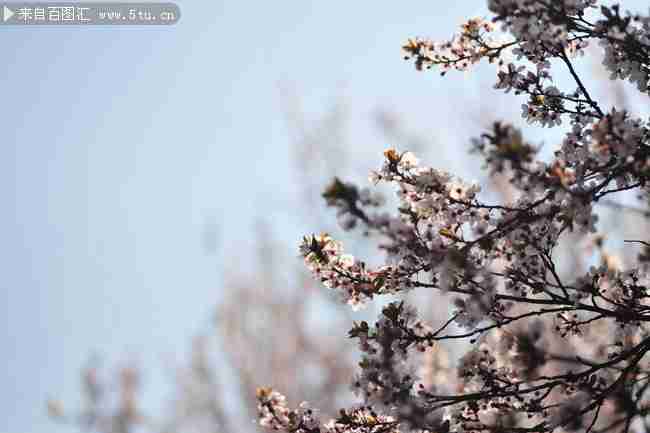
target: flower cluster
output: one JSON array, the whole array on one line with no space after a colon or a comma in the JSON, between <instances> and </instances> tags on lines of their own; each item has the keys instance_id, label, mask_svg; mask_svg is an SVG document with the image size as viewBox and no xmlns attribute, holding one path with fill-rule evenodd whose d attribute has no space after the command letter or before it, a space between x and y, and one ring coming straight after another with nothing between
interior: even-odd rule
<instances>
[{"instance_id":1,"label":"flower cluster","mask_svg":"<svg viewBox=\"0 0 650 433\"><path fill-rule=\"evenodd\" d=\"M528 0L488 0L488 8L495 14L494 21L502 23L502 29L511 33L521 43L514 52L520 56L524 56L535 63L546 60L548 52L552 50L562 50L570 48L575 52L581 50L586 46L584 42L577 42L571 39L571 33L574 29L572 20L570 18L582 16L586 9L595 5L595 0L532 1Z\"/></svg>"},{"instance_id":2,"label":"flower cluster","mask_svg":"<svg viewBox=\"0 0 650 433\"><path fill-rule=\"evenodd\" d=\"M257 396L260 424L267 429L279 431L288 431L295 433L366 433L374 432L399 433L398 424L393 417L379 414L370 406L359 406L348 410L342 409L337 419L330 420L326 423L322 423L316 410L310 407L309 403L303 402L295 409L289 409L286 403L286 398L277 391L270 388L258 388L256 395Z\"/></svg>"},{"instance_id":3,"label":"flower cluster","mask_svg":"<svg viewBox=\"0 0 650 433\"><path fill-rule=\"evenodd\" d=\"M492 61L498 59L501 53L502 47L495 38L491 37L494 27L492 23L475 17L461 25L461 32L448 41L440 43L421 38L409 39L402 49L406 60L414 59L417 70L428 69L435 65L440 67L443 75L450 69L465 70L471 65L477 63L482 57L488 57Z\"/></svg>"},{"instance_id":4,"label":"flower cluster","mask_svg":"<svg viewBox=\"0 0 650 433\"><path fill-rule=\"evenodd\" d=\"M397 289L398 274L393 266L385 266L376 270L367 269L365 262L360 261L350 254L344 254L342 244L332 238L327 234L305 236L300 247L300 251L308 268L326 287L337 290L345 301L355 309L361 308L365 302L371 299L376 295L389 293Z\"/></svg>"},{"instance_id":5,"label":"flower cluster","mask_svg":"<svg viewBox=\"0 0 650 433\"><path fill-rule=\"evenodd\" d=\"M602 6L603 18L595 24L595 31L602 35L598 42L603 48L605 53L603 64L611 73L610 79L626 79L635 84L640 92L647 92L650 79L650 71L648 67L648 57L650 53L650 17L638 15L633 15L629 12L622 17L619 5L615 5L610 8Z\"/></svg>"}]
</instances>

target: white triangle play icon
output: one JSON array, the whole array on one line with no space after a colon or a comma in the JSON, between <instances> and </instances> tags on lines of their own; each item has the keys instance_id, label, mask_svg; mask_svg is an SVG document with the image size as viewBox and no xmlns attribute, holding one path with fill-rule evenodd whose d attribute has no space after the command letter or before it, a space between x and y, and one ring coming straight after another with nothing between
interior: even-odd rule
<instances>
[{"instance_id":1,"label":"white triangle play icon","mask_svg":"<svg viewBox=\"0 0 650 433\"><path fill-rule=\"evenodd\" d=\"M3 9L3 21L5 22L9 20L13 15L14 17L14 12L6 6L4 6Z\"/></svg>"}]
</instances>

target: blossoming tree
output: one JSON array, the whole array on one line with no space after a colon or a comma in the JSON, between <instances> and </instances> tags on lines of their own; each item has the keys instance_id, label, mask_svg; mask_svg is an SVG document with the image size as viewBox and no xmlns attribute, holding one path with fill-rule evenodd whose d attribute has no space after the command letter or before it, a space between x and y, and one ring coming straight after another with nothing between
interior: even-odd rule
<instances>
[{"instance_id":1,"label":"blossoming tree","mask_svg":"<svg viewBox=\"0 0 650 433\"><path fill-rule=\"evenodd\" d=\"M414 307L401 300L387 303L375 323L357 322L347 335L356 340L362 355L352 387L361 400L358 406L341 409L336 419L320 421L317 410L304 403L293 409L276 389L260 388L257 393L260 424L270 429L291 432L515 432L520 433L562 431L607 432L650 431L650 357L645 356L650 349L650 243L643 239L627 240L643 249L635 265L622 271L604 263L566 276L558 271L557 249L560 241L575 233L597 233L596 207L605 202L624 208L623 200L632 192L641 203L634 209L644 213L650 190L650 123L631 112L615 108L607 109L593 97L574 64L590 44L601 46L612 79L629 81L647 95L650 69L650 16L623 12L619 6L600 6L596 0L487 0L492 19L469 19L453 39L440 43L418 38L409 40L403 48L407 59L413 60L417 69L466 70L483 59L498 66L495 88L524 97L522 118L541 127L565 127L566 132L550 160L542 160L539 147L526 140L516 126L500 121L473 142L472 150L481 155L490 174L506 175L515 194L511 200L497 204L481 197L479 186L421 164L413 153L387 149L382 167L371 175L371 181L394 184L400 202L396 213L380 213L381 202L372 191L336 179L323 194L330 206L335 206L348 229L360 228L386 252L386 263L376 268L344 252L342 244L326 234L305 236L299 249L314 277L355 309L383 295L399 296L413 291L440 291L454 297L454 309L438 328L420 321ZM454 367L447 367L423 381L416 365L445 341L466 341L466 351ZM568 89L554 86L553 73L562 68L575 83Z\"/></svg>"}]
</instances>

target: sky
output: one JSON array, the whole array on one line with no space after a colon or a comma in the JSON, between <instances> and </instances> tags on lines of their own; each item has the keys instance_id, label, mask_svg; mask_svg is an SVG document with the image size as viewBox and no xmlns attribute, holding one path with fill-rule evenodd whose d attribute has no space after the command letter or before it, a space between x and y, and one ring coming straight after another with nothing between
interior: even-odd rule
<instances>
[{"instance_id":1,"label":"sky","mask_svg":"<svg viewBox=\"0 0 650 433\"><path fill-rule=\"evenodd\" d=\"M485 15L484 2L380 2L329 0L291 2L217 1L179 1L183 17L174 27L1 27L0 48L5 65L0 71L1 95L0 196L5 204L0 215L0 257L4 265L0 278L4 326L0 327L0 341L4 354L0 360L0 433L31 433L72 431L52 424L45 415L45 400L53 396L73 405L78 397L78 371L93 352L110 359L133 358L143 365L152 365L187 351L190 337L203 328L219 298L222 272L238 257L245 268L252 246L254 220L261 216L270 220L275 231L291 245L300 235L292 224L293 208L287 124L282 89L291 88L300 96L306 114L318 115L344 95L359 148L378 154L389 145L372 132L370 114L378 108L387 109L437 137L440 159L432 164L455 167L467 148L459 148L476 130L464 127L468 110L487 110L494 116L519 112L498 95L485 101L479 92L486 80L457 74L454 78L418 73L400 58L399 46L409 37L420 35L441 39L451 34L465 17ZM218 254L206 254L201 241L206 221L215 222L220 246Z\"/></svg>"}]
</instances>

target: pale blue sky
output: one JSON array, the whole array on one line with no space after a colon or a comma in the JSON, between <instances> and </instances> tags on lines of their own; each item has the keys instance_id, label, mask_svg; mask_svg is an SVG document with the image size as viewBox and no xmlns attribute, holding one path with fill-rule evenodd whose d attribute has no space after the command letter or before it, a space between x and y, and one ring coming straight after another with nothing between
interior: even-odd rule
<instances>
[{"instance_id":1,"label":"pale blue sky","mask_svg":"<svg viewBox=\"0 0 650 433\"><path fill-rule=\"evenodd\" d=\"M337 0L288 2L218 1L179 1L183 16L176 27L1 28L0 50L4 63L0 73L1 92L0 193L5 205L0 217L0 256L4 264L0 279L6 324L0 330L3 354L0 366L0 433L35 433L60 431L45 418L44 401L49 396L61 397L64 402L76 402L79 369L92 351L118 359L127 354L147 365L159 364L166 354L185 352L190 336L204 326L220 291L219 257L207 256L201 248L201 235L206 218L213 218L222 230L223 256L245 258L250 248L252 222L258 215L272 216L273 228L291 243L301 235L292 225L288 154L288 135L278 83L293 85L303 97L307 112L325 111L341 93L345 94L359 147L381 150L388 145L373 134L368 115L377 107L385 107L436 135L451 157L465 155L465 148L452 148L466 142L474 131L463 127L463 114L475 103L497 114L514 112L520 101L507 106L477 101L480 80L459 75L442 80L435 74L420 74L400 59L399 45L409 36L447 37L465 17L484 13L483 1L355 2ZM440 165L454 165L454 161L440 161Z\"/></svg>"}]
</instances>

